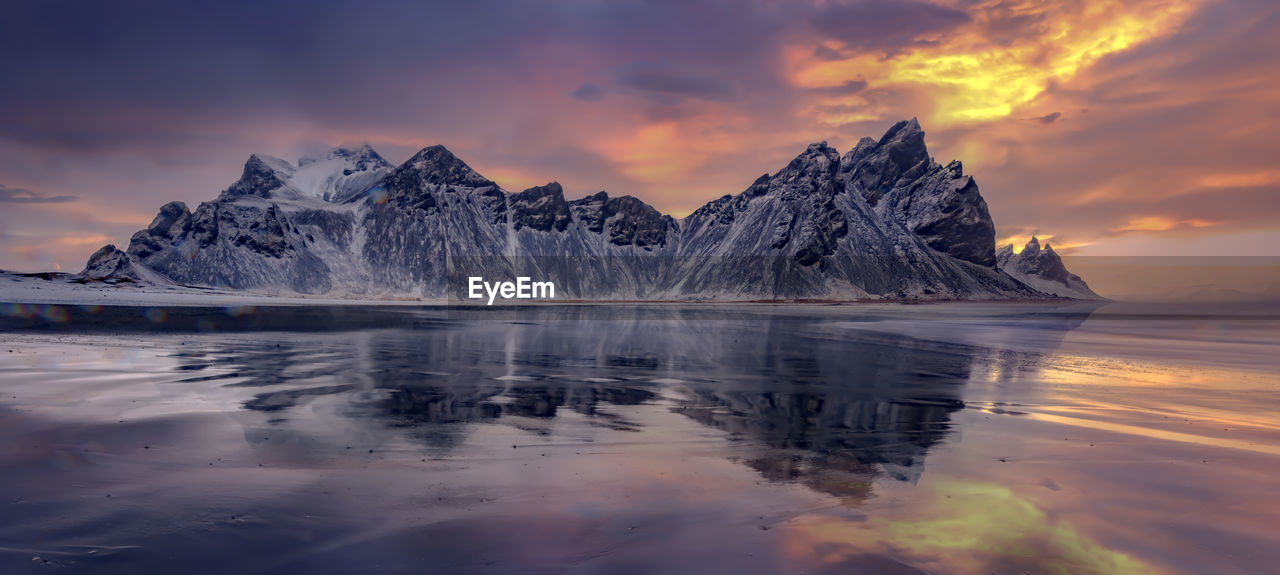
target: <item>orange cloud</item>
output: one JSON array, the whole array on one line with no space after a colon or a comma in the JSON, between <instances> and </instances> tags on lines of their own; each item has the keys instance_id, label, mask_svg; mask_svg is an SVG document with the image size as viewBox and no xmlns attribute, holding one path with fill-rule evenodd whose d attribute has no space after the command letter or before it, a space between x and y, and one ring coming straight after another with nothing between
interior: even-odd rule
<instances>
[{"instance_id":1,"label":"orange cloud","mask_svg":"<svg viewBox=\"0 0 1280 575\"><path fill-rule=\"evenodd\" d=\"M1103 182L1072 197L1068 203L1075 206L1083 206L1105 203L1138 202L1155 202L1208 191L1229 191L1280 185L1280 170L1271 169L1209 172L1218 166L1153 166L1144 168L1135 168L1130 171L1114 176Z\"/></svg>"},{"instance_id":2,"label":"orange cloud","mask_svg":"<svg viewBox=\"0 0 1280 575\"><path fill-rule=\"evenodd\" d=\"M113 237L103 234L88 234L84 235L66 235L42 239L42 243L24 245L13 248L20 253L27 253L49 248L68 248L100 245L114 241Z\"/></svg>"},{"instance_id":3,"label":"orange cloud","mask_svg":"<svg viewBox=\"0 0 1280 575\"><path fill-rule=\"evenodd\" d=\"M1213 188L1242 188L1261 187L1280 183L1280 170L1263 170L1254 172L1212 174L1202 177L1198 182L1202 187Z\"/></svg>"},{"instance_id":4,"label":"orange cloud","mask_svg":"<svg viewBox=\"0 0 1280 575\"><path fill-rule=\"evenodd\" d=\"M864 79L871 88L924 88L932 97L934 109L929 123L941 127L1007 118L1057 83L1069 81L1105 56L1121 52L1175 31L1205 0L1106 0L1082 3L1061 3L1042 0L991 0L967 7L972 24L929 43L923 43L896 54L856 52L838 42L823 42L824 52L846 55L835 60L816 57L813 44L789 46L786 57L791 82L804 88L832 88L857 78ZM991 33L1011 18L1021 18L1031 23L1013 37ZM864 98L858 95L826 98L825 103L866 104Z\"/></svg>"},{"instance_id":5,"label":"orange cloud","mask_svg":"<svg viewBox=\"0 0 1280 575\"><path fill-rule=\"evenodd\" d=\"M711 198L741 191L761 172L778 168L815 138L811 131L797 132L772 130L760 125L758 119L719 104L708 104L676 119L645 120L637 118L636 123L596 136L591 149L613 165L618 172L636 185L624 193L632 193L658 206L665 213L681 218ZM760 159L776 150L781 158Z\"/></svg>"},{"instance_id":6,"label":"orange cloud","mask_svg":"<svg viewBox=\"0 0 1280 575\"><path fill-rule=\"evenodd\" d=\"M19 245L12 248L11 252L20 257L23 261L34 262L44 261L60 272L63 268L62 264L57 260L69 253L80 255L87 259L89 252L98 247L114 241L113 237L103 234L76 234L41 238L40 243Z\"/></svg>"},{"instance_id":7,"label":"orange cloud","mask_svg":"<svg viewBox=\"0 0 1280 575\"><path fill-rule=\"evenodd\" d=\"M549 177L516 167L506 166L495 166L482 169L481 173L505 189L510 191L517 192L554 181L554 177Z\"/></svg>"},{"instance_id":8,"label":"orange cloud","mask_svg":"<svg viewBox=\"0 0 1280 575\"><path fill-rule=\"evenodd\" d=\"M1117 233L1136 232L1162 232L1184 227L1199 228L1210 227L1221 223L1196 218L1181 220L1177 220L1161 216L1146 216L1131 219L1128 223L1110 230Z\"/></svg>"},{"instance_id":9,"label":"orange cloud","mask_svg":"<svg viewBox=\"0 0 1280 575\"><path fill-rule=\"evenodd\" d=\"M638 181L651 184L668 184L692 173L717 156L734 154L744 149L752 138L745 137L749 131L749 120L735 116L721 117L709 114L676 120L665 120L645 124L633 130L628 130L602 142L599 149L605 157L620 166L621 173Z\"/></svg>"}]
</instances>

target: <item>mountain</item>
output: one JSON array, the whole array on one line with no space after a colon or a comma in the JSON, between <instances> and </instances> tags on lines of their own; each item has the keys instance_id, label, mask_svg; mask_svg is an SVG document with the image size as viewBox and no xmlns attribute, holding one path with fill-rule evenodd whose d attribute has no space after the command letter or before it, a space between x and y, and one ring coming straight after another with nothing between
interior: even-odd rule
<instances>
[{"instance_id":1,"label":"mountain","mask_svg":"<svg viewBox=\"0 0 1280 575\"><path fill-rule=\"evenodd\" d=\"M996 255L999 268L1025 284L1045 293L1076 299L1103 299L1099 295L1092 291L1080 277L1068 271L1061 258L1047 242L1042 250L1037 238L1033 236L1020 252L1014 253L1012 244L1003 246Z\"/></svg>"},{"instance_id":2,"label":"mountain","mask_svg":"<svg viewBox=\"0 0 1280 575\"><path fill-rule=\"evenodd\" d=\"M897 123L879 140L865 138L843 156L824 142L812 144L780 171L762 176L743 192L715 199L679 221L636 198L599 193L569 201L557 182L513 193L481 175L441 145L425 148L399 166L392 166L369 147L341 148L293 164L271 156L251 155L239 179L213 199L192 210L179 201L166 204L147 228L134 234L126 251L104 248L93 255L83 275L90 278L116 277L282 294L328 294L345 297L465 297L467 276L509 280L519 275L556 283L557 299L775 300L780 299L1035 299L1053 296L997 264L994 225L976 184L958 162L939 165L928 154L920 124L914 119Z\"/></svg>"}]
</instances>

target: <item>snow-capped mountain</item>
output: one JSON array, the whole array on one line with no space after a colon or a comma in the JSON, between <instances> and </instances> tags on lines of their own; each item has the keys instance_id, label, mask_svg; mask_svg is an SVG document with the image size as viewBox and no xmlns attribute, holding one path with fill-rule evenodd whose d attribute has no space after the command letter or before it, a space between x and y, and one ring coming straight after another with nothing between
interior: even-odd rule
<instances>
[{"instance_id":1,"label":"snow-capped mountain","mask_svg":"<svg viewBox=\"0 0 1280 575\"><path fill-rule=\"evenodd\" d=\"M603 192L570 201L556 182L513 193L482 176L442 146L430 146L394 168L369 147L343 148L294 164L264 155L250 156L238 181L193 211L179 201L166 204L148 227L134 235L126 252L107 246L93 255L83 275L279 293L326 294L347 297L459 297L469 275L506 280L521 274L556 283L558 299L941 299L1044 298L1050 293L996 266L993 223L976 185L957 162L941 166L928 157L923 130L914 119L896 124L879 140L865 138L842 157L824 142L811 145L779 172L762 176L743 193L716 199L679 221L630 196L612 197Z\"/></svg>"},{"instance_id":2,"label":"snow-capped mountain","mask_svg":"<svg viewBox=\"0 0 1280 575\"><path fill-rule=\"evenodd\" d=\"M1037 238L1033 236L1020 252L1014 253L1012 244L1003 246L995 255L1000 269L1028 285L1042 292L1074 299L1102 299L1079 276L1068 271L1061 258L1047 242L1042 250Z\"/></svg>"}]
</instances>

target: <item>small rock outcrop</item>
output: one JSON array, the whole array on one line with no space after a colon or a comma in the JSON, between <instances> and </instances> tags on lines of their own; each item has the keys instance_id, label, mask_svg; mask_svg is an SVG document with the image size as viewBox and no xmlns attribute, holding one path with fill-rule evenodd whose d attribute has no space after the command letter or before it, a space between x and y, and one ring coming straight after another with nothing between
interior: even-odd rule
<instances>
[{"instance_id":1,"label":"small rock outcrop","mask_svg":"<svg viewBox=\"0 0 1280 575\"><path fill-rule=\"evenodd\" d=\"M110 282L137 282L143 280L142 276L134 266L134 260L125 252L118 249L115 245L107 244L91 255L84 270L80 272L79 276L86 280Z\"/></svg>"},{"instance_id":2,"label":"small rock outcrop","mask_svg":"<svg viewBox=\"0 0 1280 575\"><path fill-rule=\"evenodd\" d=\"M1042 250L1037 238L1033 236L1020 252L1015 253L1013 244L1003 246L996 254L999 268L1019 280L1040 291L1063 297L1078 299L1103 299L1090 288L1079 276L1068 271L1061 258L1054 250L1051 245L1046 243Z\"/></svg>"},{"instance_id":3,"label":"small rock outcrop","mask_svg":"<svg viewBox=\"0 0 1280 575\"><path fill-rule=\"evenodd\" d=\"M568 202L565 201L561 185L555 181L543 186L537 186L512 195L509 202L513 226L518 230L526 227L540 231L565 231L572 219Z\"/></svg>"}]
</instances>

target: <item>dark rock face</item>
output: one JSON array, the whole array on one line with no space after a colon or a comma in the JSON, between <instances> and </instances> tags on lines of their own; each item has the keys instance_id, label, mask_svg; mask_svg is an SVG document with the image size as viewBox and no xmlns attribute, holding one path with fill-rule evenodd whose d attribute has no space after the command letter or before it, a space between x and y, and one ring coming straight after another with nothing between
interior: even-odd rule
<instances>
[{"instance_id":1,"label":"dark rock face","mask_svg":"<svg viewBox=\"0 0 1280 575\"><path fill-rule=\"evenodd\" d=\"M609 232L609 240L613 245L624 246L632 245L645 249L664 246L669 230L676 227L674 219L668 216L663 215L651 206L632 196L623 196L616 198L612 198L604 205L604 213L611 213L612 226Z\"/></svg>"},{"instance_id":2,"label":"dark rock face","mask_svg":"<svg viewBox=\"0 0 1280 575\"><path fill-rule=\"evenodd\" d=\"M994 266L996 262L994 253L995 229L985 201L980 194L972 177L964 175L960 161L954 161L943 167L936 167L909 184L905 184L887 197L910 230L921 236L931 248L959 259L986 266Z\"/></svg>"},{"instance_id":3,"label":"dark rock face","mask_svg":"<svg viewBox=\"0 0 1280 575\"><path fill-rule=\"evenodd\" d=\"M781 249L793 244L793 258L803 266L813 265L822 258L835 253L838 239L846 235L848 231L846 216L836 205L835 196L841 192L836 175L839 165L838 152L823 142L809 146L805 153L795 159L762 190L754 186L749 191L759 194L779 191L789 209L784 211L787 217L775 224L771 245Z\"/></svg>"},{"instance_id":4,"label":"dark rock face","mask_svg":"<svg viewBox=\"0 0 1280 575\"><path fill-rule=\"evenodd\" d=\"M900 180L913 180L922 176L932 163L924 142L924 133L917 120L900 121L887 131L878 142L865 137L840 160L840 171L851 185L855 185L859 192L870 205L875 206L880 199L895 188Z\"/></svg>"},{"instance_id":5,"label":"dark rock face","mask_svg":"<svg viewBox=\"0 0 1280 575\"><path fill-rule=\"evenodd\" d=\"M569 205L564 199L563 190L559 183L553 182L543 186L533 187L516 194L511 195L509 204L512 222L516 230L527 227L539 231L565 231L571 221Z\"/></svg>"},{"instance_id":6,"label":"dark rock face","mask_svg":"<svg viewBox=\"0 0 1280 575\"><path fill-rule=\"evenodd\" d=\"M161 207L159 213L146 230L153 235L168 238L172 238L186 230L189 223L190 211L184 202L170 202Z\"/></svg>"},{"instance_id":7,"label":"dark rock face","mask_svg":"<svg viewBox=\"0 0 1280 575\"><path fill-rule=\"evenodd\" d=\"M932 249L962 260L990 267L995 265L994 249L995 229L986 204L972 178L965 175L958 160L941 167L930 158L924 142L924 132L915 118L894 124L878 142L865 137L841 159L840 170L847 188L861 196L869 205L885 215L897 218L910 230L924 238Z\"/></svg>"},{"instance_id":8,"label":"dark rock face","mask_svg":"<svg viewBox=\"0 0 1280 575\"><path fill-rule=\"evenodd\" d=\"M295 249L286 235L286 231L292 231L290 224L284 219L279 208L273 205L258 213L249 212L250 217L246 219L244 211L235 211L228 209L220 209L218 215L219 226L230 236L233 245L242 246L253 252L274 258L282 258L288 250Z\"/></svg>"},{"instance_id":9,"label":"dark rock face","mask_svg":"<svg viewBox=\"0 0 1280 575\"><path fill-rule=\"evenodd\" d=\"M923 133L915 122L897 123L880 141L865 139L843 159L825 143L814 143L778 173L761 177L740 195L719 198L691 214L681 226L679 255L703 260L679 259L672 275L690 297L702 292L747 299L924 297L928 298L1035 297L1035 292L1006 275L948 253L964 253L955 237L967 229L948 229L949 217L938 205L954 211L954 199L930 197L941 184L924 178L933 168L923 147ZM863 182L877 190L889 189L883 196L868 192ZM964 240L981 246L981 238Z\"/></svg>"},{"instance_id":10,"label":"dark rock face","mask_svg":"<svg viewBox=\"0 0 1280 575\"><path fill-rule=\"evenodd\" d=\"M251 289L267 286L283 287L299 293L323 293L332 287L327 264L308 250L309 234L293 223L278 204L254 198L221 199L201 204L194 212L188 212L186 206L178 202L167 203L149 227L133 235L128 253L144 266L177 283L241 289ZM303 218L314 228L317 222L312 214L311 219Z\"/></svg>"},{"instance_id":11,"label":"dark rock face","mask_svg":"<svg viewBox=\"0 0 1280 575\"><path fill-rule=\"evenodd\" d=\"M336 212L320 209L303 209L292 213L289 218L293 225L304 233L308 244L316 242L319 237L340 248L347 248L351 245L354 234L354 215L344 212Z\"/></svg>"},{"instance_id":12,"label":"dark rock face","mask_svg":"<svg viewBox=\"0 0 1280 575\"><path fill-rule=\"evenodd\" d=\"M673 218L663 215L651 206L632 196L610 197L603 191L585 198L569 202L575 218L584 224L586 229L597 234L606 234L610 243L619 246L635 246L650 251L654 248L665 246L669 232L676 229L677 225Z\"/></svg>"},{"instance_id":13,"label":"dark rock face","mask_svg":"<svg viewBox=\"0 0 1280 575\"><path fill-rule=\"evenodd\" d=\"M269 197L272 191L284 186L288 174L282 174L278 171L281 167L278 159L256 155L251 156L245 165L240 179L223 192L223 197L228 199L245 196L253 196L265 198Z\"/></svg>"},{"instance_id":14,"label":"dark rock face","mask_svg":"<svg viewBox=\"0 0 1280 575\"><path fill-rule=\"evenodd\" d=\"M431 185L456 186L475 188L493 187L497 188L496 184L480 175L443 146L437 145L422 149L394 172L388 186L406 190L417 190Z\"/></svg>"},{"instance_id":15,"label":"dark rock face","mask_svg":"<svg viewBox=\"0 0 1280 575\"><path fill-rule=\"evenodd\" d=\"M149 227L133 235L127 255L134 264L177 283L245 289L366 296L446 296L456 272L504 278L525 275L555 280L559 297L618 299L693 299L1026 298L1047 297L1029 283L1062 275L1043 264L1026 281L995 267L994 226L977 186L956 161L942 167L929 158L920 124L914 120L896 123L878 140L864 138L843 157L824 142L812 144L778 172L761 176L740 194L718 197L679 222L632 196L610 197L605 191L569 202L556 182L511 194L484 177L442 146L427 147L394 169L368 147L337 150L293 164L267 156L251 156L240 179L218 197L192 211L178 201L164 206ZM94 257L107 264L109 252Z\"/></svg>"},{"instance_id":16,"label":"dark rock face","mask_svg":"<svg viewBox=\"0 0 1280 575\"><path fill-rule=\"evenodd\" d=\"M848 233L847 214L837 206L837 196L844 191L837 177L839 154L822 142L813 144L776 174L761 176L739 196L726 196L712 202L691 214L685 226L690 230L721 226L748 225L753 231L742 238L746 240L757 239L766 240L744 248L750 253L786 254L803 266L809 266L836 252L838 240ZM769 204L767 222L747 215L765 204Z\"/></svg>"},{"instance_id":17,"label":"dark rock face","mask_svg":"<svg viewBox=\"0 0 1280 575\"><path fill-rule=\"evenodd\" d=\"M141 276L135 268L132 258L126 253L120 250L114 245L109 244L104 246L91 255L84 270L79 275L85 279L102 281L107 280L114 280L141 281Z\"/></svg>"},{"instance_id":18,"label":"dark rock face","mask_svg":"<svg viewBox=\"0 0 1280 575\"><path fill-rule=\"evenodd\" d=\"M191 213L184 202L170 202L161 207L159 212L147 229L135 233L132 237L128 249L128 253L140 259L144 259L156 253L171 247L175 241L187 234L191 228Z\"/></svg>"}]
</instances>

